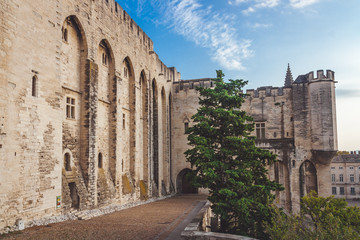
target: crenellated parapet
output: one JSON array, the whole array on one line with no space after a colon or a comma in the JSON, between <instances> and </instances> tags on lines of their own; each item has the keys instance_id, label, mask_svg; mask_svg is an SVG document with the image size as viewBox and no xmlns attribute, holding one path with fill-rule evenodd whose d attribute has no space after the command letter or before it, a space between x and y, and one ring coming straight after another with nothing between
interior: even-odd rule
<instances>
[{"instance_id":1,"label":"crenellated parapet","mask_svg":"<svg viewBox=\"0 0 360 240\"><path fill-rule=\"evenodd\" d=\"M246 90L246 94L251 98L267 97L282 96L283 96L286 89L282 87L263 86L256 89L248 89Z\"/></svg>"},{"instance_id":2,"label":"crenellated parapet","mask_svg":"<svg viewBox=\"0 0 360 240\"><path fill-rule=\"evenodd\" d=\"M324 81L335 81L335 76L334 71L330 70L326 70L326 74L324 74L324 70L317 70L316 75L317 75L316 78L313 71L308 73L308 74L303 75L299 75L293 84L309 83L313 82Z\"/></svg>"},{"instance_id":3,"label":"crenellated parapet","mask_svg":"<svg viewBox=\"0 0 360 240\"><path fill-rule=\"evenodd\" d=\"M182 80L181 81L173 82L175 93L179 93L181 91L195 90L197 86L198 87L202 87L209 88L214 87L214 80L211 78L203 78L201 79Z\"/></svg>"},{"instance_id":4,"label":"crenellated parapet","mask_svg":"<svg viewBox=\"0 0 360 240\"><path fill-rule=\"evenodd\" d=\"M116 1L112 0L100 0L95 2L95 4L99 4L104 12L105 16L109 17L113 19L113 24L118 25L122 25L130 31L128 32L132 34L137 38L138 38L141 44L145 46L149 51L149 52L153 51L153 42L150 38L136 23L130 16Z\"/></svg>"}]
</instances>

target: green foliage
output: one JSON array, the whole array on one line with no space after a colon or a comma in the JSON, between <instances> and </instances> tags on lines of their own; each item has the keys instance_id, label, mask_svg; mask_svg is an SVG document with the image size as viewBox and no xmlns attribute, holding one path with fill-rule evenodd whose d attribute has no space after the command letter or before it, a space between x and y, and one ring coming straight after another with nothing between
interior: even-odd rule
<instances>
[{"instance_id":1,"label":"green foliage","mask_svg":"<svg viewBox=\"0 0 360 240\"><path fill-rule=\"evenodd\" d=\"M266 237L264 230L264 222L270 222L274 213L274 208L272 204L274 197L271 191L283 190L282 186L268 179L266 166L276 162L276 156L268 151L255 147L255 138L249 135L254 129L253 119L240 109L246 95L241 90L248 82L241 80L230 80L225 84L222 71L217 71L217 77L214 88L197 88L200 94L199 102L200 106L197 112L192 118L195 124L187 130L189 143L192 148L185 152L187 160L193 168L193 182L196 187L208 188L210 193L209 200L213 203L212 208L215 214L220 217L220 232L239 234L260 238Z\"/></svg>"},{"instance_id":2,"label":"green foliage","mask_svg":"<svg viewBox=\"0 0 360 240\"><path fill-rule=\"evenodd\" d=\"M301 207L301 213L299 216L295 215L286 215L282 212L278 210L272 224L267 225L266 229L271 239L312 239L325 240L329 239L340 240L344 239L351 240L360 239L360 208L356 207L347 207L347 202L343 199L336 199L332 196L326 198L317 196L316 192L311 192L310 194L302 198Z\"/></svg>"}]
</instances>

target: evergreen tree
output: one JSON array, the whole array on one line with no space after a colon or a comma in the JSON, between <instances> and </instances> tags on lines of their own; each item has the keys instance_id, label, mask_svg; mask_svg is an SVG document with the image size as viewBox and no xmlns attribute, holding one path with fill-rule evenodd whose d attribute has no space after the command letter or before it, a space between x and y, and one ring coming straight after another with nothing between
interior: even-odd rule
<instances>
[{"instance_id":1,"label":"evergreen tree","mask_svg":"<svg viewBox=\"0 0 360 240\"><path fill-rule=\"evenodd\" d=\"M186 158L193 168L192 177L193 184L197 187L208 188L210 194L208 198L212 204L212 210L220 219L220 232L244 235L259 238L267 238L264 229L264 223L269 223L274 213L273 201L275 197L271 191L283 190L281 185L268 179L266 167L276 162L276 156L268 151L255 147L255 137L249 135L254 131L253 119L240 109L246 95L241 90L248 82L241 80L231 80L224 82L224 74L218 70L214 88L197 88L200 94L199 103L200 107L192 118L195 124L187 130L189 143L191 148L185 152Z\"/></svg>"}]
</instances>

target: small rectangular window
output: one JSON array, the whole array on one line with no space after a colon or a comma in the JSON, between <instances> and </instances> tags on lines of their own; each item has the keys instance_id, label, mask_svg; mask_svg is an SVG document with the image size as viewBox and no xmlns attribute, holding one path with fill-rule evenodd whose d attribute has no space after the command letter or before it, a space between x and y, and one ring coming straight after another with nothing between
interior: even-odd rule
<instances>
[{"instance_id":1,"label":"small rectangular window","mask_svg":"<svg viewBox=\"0 0 360 240\"><path fill-rule=\"evenodd\" d=\"M335 167L331 167L331 169L335 169Z\"/></svg>"},{"instance_id":2,"label":"small rectangular window","mask_svg":"<svg viewBox=\"0 0 360 240\"><path fill-rule=\"evenodd\" d=\"M343 182L343 174L340 174L339 177L339 182Z\"/></svg>"},{"instance_id":3,"label":"small rectangular window","mask_svg":"<svg viewBox=\"0 0 360 240\"><path fill-rule=\"evenodd\" d=\"M125 122L126 124L125 119L125 114L123 114L123 129L125 129Z\"/></svg>"},{"instance_id":4,"label":"small rectangular window","mask_svg":"<svg viewBox=\"0 0 360 240\"><path fill-rule=\"evenodd\" d=\"M352 170L355 168L352 166L350 166L349 169Z\"/></svg>"},{"instance_id":5,"label":"small rectangular window","mask_svg":"<svg viewBox=\"0 0 360 240\"><path fill-rule=\"evenodd\" d=\"M259 139L265 139L265 123L257 123L255 124L256 128L256 138Z\"/></svg>"},{"instance_id":6,"label":"small rectangular window","mask_svg":"<svg viewBox=\"0 0 360 240\"><path fill-rule=\"evenodd\" d=\"M344 167L339 167L340 170L344 169L342 168Z\"/></svg>"},{"instance_id":7,"label":"small rectangular window","mask_svg":"<svg viewBox=\"0 0 360 240\"><path fill-rule=\"evenodd\" d=\"M75 119L75 99L70 97L67 97L66 100L66 118L71 119Z\"/></svg>"},{"instance_id":8,"label":"small rectangular window","mask_svg":"<svg viewBox=\"0 0 360 240\"><path fill-rule=\"evenodd\" d=\"M336 192L336 187L332 187L332 194L334 195L338 194Z\"/></svg>"},{"instance_id":9,"label":"small rectangular window","mask_svg":"<svg viewBox=\"0 0 360 240\"><path fill-rule=\"evenodd\" d=\"M355 195L355 187L351 187L350 189L351 195Z\"/></svg>"},{"instance_id":10,"label":"small rectangular window","mask_svg":"<svg viewBox=\"0 0 360 240\"><path fill-rule=\"evenodd\" d=\"M354 182L354 174L350 174L350 182Z\"/></svg>"},{"instance_id":11,"label":"small rectangular window","mask_svg":"<svg viewBox=\"0 0 360 240\"><path fill-rule=\"evenodd\" d=\"M38 95L38 80L36 76L35 75L32 79L32 95L33 97L37 97Z\"/></svg>"},{"instance_id":12,"label":"small rectangular window","mask_svg":"<svg viewBox=\"0 0 360 240\"><path fill-rule=\"evenodd\" d=\"M344 187L340 187L340 195L344 195L345 194L344 189Z\"/></svg>"}]
</instances>

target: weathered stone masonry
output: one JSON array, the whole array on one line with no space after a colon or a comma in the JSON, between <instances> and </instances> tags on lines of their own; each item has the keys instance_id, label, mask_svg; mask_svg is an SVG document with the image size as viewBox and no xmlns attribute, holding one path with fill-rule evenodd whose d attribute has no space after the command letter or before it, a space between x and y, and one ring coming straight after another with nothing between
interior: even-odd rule
<instances>
[{"instance_id":1,"label":"weathered stone masonry","mask_svg":"<svg viewBox=\"0 0 360 240\"><path fill-rule=\"evenodd\" d=\"M22 220L26 226L33 220L64 214L79 209L89 209L111 203L125 204L172 193L174 189L174 178L170 173L171 160L170 151L171 129L169 125L172 82L180 80L180 73L161 62L153 49L153 43L120 6L113 1L76 0L32 2L21 0L1 1L0 6L1 15L0 46L1 63L0 67L1 91L0 101L1 117L0 140L1 162L3 167L0 171L0 228L13 227L18 220ZM61 197L61 206L57 208L57 197Z\"/></svg>"},{"instance_id":2,"label":"weathered stone masonry","mask_svg":"<svg viewBox=\"0 0 360 240\"><path fill-rule=\"evenodd\" d=\"M279 161L269 168L269 178L275 180L285 186L285 191L276 192L277 202L288 210L300 211L300 198L312 190L316 190L322 196L329 196L331 184L329 167L331 161L337 150L337 139L335 99L335 87L334 72L327 69L326 76L322 70L317 71L317 79L312 72L300 76L293 82L289 67L284 87L261 87L255 90L247 90L248 97L242 107L254 120L256 128L255 133L257 146L271 151L278 155ZM191 117L198 107L198 94L195 90L196 86L213 87L212 79L199 79L193 80L174 82L174 108L173 135L176 140L174 147L174 156L177 162L176 173L189 166L186 162L183 152L188 148L186 136L184 132L186 124L191 125ZM181 180L176 182L181 185Z\"/></svg>"},{"instance_id":3,"label":"weathered stone masonry","mask_svg":"<svg viewBox=\"0 0 360 240\"><path fill-rule=\"evenodd\" d=\"M166 67L153 50L153 42L114 0L52 0L46 1L2 0L0 5L0 165L0 232L17 228L16 223L24 222L26 227L40 219L62 216L75 211L94 209L110 204L125 205L178 192L194 192L185 176L190 167L183 154L188 147L185 131L198 105L198 96L194 88L198 85L213 88L211 79L182 81L175 67ZM265 87L250 91L244 107L260 125L257 144L278 154L281 161L270 169L270 177L285 185L286 191L277 194L278 202L289 209L299 210L299 197L315 188L323 195L330 194L328 164L337 147L335 112L334 77L332 70L325 75L320 71L315 79L312 73L300 76L295 82L288 80L283 88Z\"/></svg>"}]
</instances>

